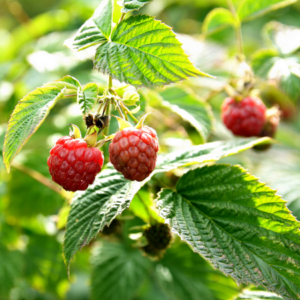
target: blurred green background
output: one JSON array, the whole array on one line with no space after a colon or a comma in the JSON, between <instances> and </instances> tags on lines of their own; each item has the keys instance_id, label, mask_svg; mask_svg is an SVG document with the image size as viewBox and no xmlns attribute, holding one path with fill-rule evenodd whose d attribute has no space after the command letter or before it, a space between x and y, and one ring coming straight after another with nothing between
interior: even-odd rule
<instances>
[{"instance_id":1,"label":"blurred green background","mask_svg":"<svg viewBox=\"0 0 300 300\"><path fill-rule=\"evenodd\" d=\"M76 99L65 99L57 103L46 120L16 158L8 175L0 159L0 300L67 299L72 300L97 299L101 300L112 299L160 300L235 299L245 286L238 286L229 278L216 271L198 255L176 239L161 261L153 261L146 257L135 247L132 227L144 225L147 220L147 212L136 196L130 209L120 217L121 229L117 234L106 236L100 234L96 241L79 252L72 264L70 281L61 255L64 231L70 200L61 190L52 186L46 162L51 147L58 137L68 134L68 123L77 124L84 132L84 125ZM14 107L24 95L44 83L58 79L65 75L70 75L79 79L81 83L95 82L105 87L107 78L93 69L93 48L75 54L63 45L64 40L72 36L76 31L92 14L98 4L97 0L50 0L34 1L0 0L0 152L2 151L5 129ZM217 76L217 80L207 79L192 79L179 85L189 89L211 105L215 118L214 129L208 141L233 139L219 120L220 105L227 94L218 91L233 77L237 77L242 70L236 68L236 43L233 28L228 28L205 37L202 33L202 24L207 13L216 7L226 7L226 0L154 0L142 9L142 13L153 15L173 28L193 62L204 71ZM293 95L279 88L272 77L267 80L257 80L257 88L261 89L261 96L267 105L277 104L283 111L283 117L277 136L278 143L267 152L257 153L252 150L220 161L233 164L241 164L273 188L285 199L295 216L300 220L300 125L298 110L300 79L293 81L295 91ZM147 123L158 131L162 152L168 152L202 142L198 133L190 124L159 103L156 92L142 89L142 109L155 111ZM300 28L300 1L292 5L270 13L242 25L245 56L250 65L253 53L261 49L275 47L265 34L266 26L273 21ZM138 194L146 200L146 205L151 206L161 183L173 187L183 170L177 170L166 175L158 175ZM116 2L115 22L119 19L120 9ZM290 56L299 59L298 48ZM294 38L300 40L300 32L294 32ZM135 286L127 278L134 278Z\"/></svg>"}]
</instances>

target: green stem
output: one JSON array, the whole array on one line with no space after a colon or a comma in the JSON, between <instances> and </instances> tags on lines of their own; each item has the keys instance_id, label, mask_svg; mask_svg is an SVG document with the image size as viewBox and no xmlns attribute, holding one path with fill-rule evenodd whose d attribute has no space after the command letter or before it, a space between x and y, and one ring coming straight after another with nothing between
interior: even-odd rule
<instances>
[{"instance_id":1,"label":"green stem","mask_svg":"<svg viewBox=\"0 0 300 300\"><path fill-rule=\"evenodd\" d=\"M121 108L117 99L115 99L115 103L118 111L122 119L124 119L124 115Z\"/></svg>"},{"instance_id":2,"label":"green stem","mask_svg":"<svg viewBox=\"0 0 300 300\"><path fill-rule=\"evenodd\" d=\"M138 120L131 112L124 104L123 102L120 102L121 107L128 113L126 114L129 114L133 120L137 123L140 122Z\"/></svg>"},{"instance_id":3,"label":"green stem","mask_svg":"<svg viewBox=\"0 0 300 300\"><path fill-rule=\"evenodd\" d=\"M125 13L122 13L122 14L118 22L118 24L124 19L125 15Z\"/></svg>"},{"instance_id":4,"label":"green stem","mask_svg":"<svg viewBox=\"0 0 300 300\"><path fill-rule=\"evenodd\" d=\"M241 23L232 0L227 0L227 4L232 14L234 19L235 19L236 24L235 25L235 29L238 52L239 54L243 55L243 45L241 29Z\"/></svg>"}]
</instances>

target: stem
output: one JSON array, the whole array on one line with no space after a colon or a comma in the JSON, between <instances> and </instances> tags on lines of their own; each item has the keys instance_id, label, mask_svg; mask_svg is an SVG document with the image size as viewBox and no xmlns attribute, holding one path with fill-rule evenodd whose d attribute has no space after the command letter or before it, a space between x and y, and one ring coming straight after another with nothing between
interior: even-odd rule
<instances>
[{"instance_id":1,"label":"stem","mask_svg":"<svg viewBox=\"0 0 300 300\"><path fill-rule=\"evenodd\" d=\"M123 102L120 102L121 106L127 113L128 114L130 115L133 120L137 123L139 122L137 118L135 118L135 117L131 112L124 104Z\"/></svg>"},{"instance_id":2,"label":"stem","mask_svg":"<svg viewBox=\"0 0 300 300\"><path fill-rule=\"evenodd\" d=\"M113 85L112 84L112 78L113 77L109 76L108 89L109 91L111 89Z\"/></svg>"},{"instance_id":3,"label":"stem","mask_svg":"<svg viewBox=\"0 0 300 300\"><path fill-rule=\"evenodd\" d=\"M77 94L70 94L68 95L64 95L63 99L64 98L68 98L77 97Z\"/></svg>"},{"instance_id":4,"label":"stem","mask_svg":"<svg viewBox=\"0 0 300 300\"><path fill-rule=\"evenodd\" d=\"M124 119L124 116L118 101L119 100L115 99L115 103L118 111L122 119Z\"/></svg>"},{"instance_id":5,"label":"stem","mask_svg":"<svg viewBox=\"0 0 300 300\"><path fill-rule=\"evenodd\" d=\"M23 165L14 163L12 166L17 169L30 176L39 182L65 198L68 198L66 192L56 185L51 182L50 179L49 179L40 173L27 167Z\"/></svg>"},{"instance_id":6,"label":"stem","mask_svg":"<svg viewBox=\"0 0 300 300\"><path fill-rule=\"evenodd\" d=\"M145 209L146 210L149 217L150 225L154 225L154 224L158 223L152 216L149 208L142 198L139 194L139 192L137 195L139 199L142 203Z\"/></svg>"},{"instance_id":7,"label":"stem","mask_svg":"<svg viewBox=\"0 0 300 300\"><path fill-rule=\"evenodd\" d=\"M236 22L235 27L236 38L238 51L239 54L243 55L243 45L241 29L241 23L238 16L234 5L232 1L233 0L227 0L227 4Z\"/></svg>"},{"instance_id":8,"label":"stem","mask_svg":"<svg viewBox=\"0 0 300 300\"><path fill-rule=\"evenodd\" d=\"M125 13L122 13L122 14L118 22L118 24L124 19L125 15Z\"/></svg>"}]
</instances>

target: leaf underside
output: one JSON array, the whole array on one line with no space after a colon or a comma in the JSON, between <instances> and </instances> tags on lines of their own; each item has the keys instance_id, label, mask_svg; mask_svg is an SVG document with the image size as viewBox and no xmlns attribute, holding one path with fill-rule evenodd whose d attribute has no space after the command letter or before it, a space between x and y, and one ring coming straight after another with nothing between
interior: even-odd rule
<instances>
[{"instance_id":1,"label":"leaf underside","mask_svg":"<svg viewBox=\"0 0 300 300\"><path fill-rule=\"evenodd\" d=\"M150 16L143 15L129 17L117 25L112 34L111 41L104 43L97 48L94 63L95 67L100 71L111 76L119 81L131 84L135 86L163 86L168 84L186 79L191 76L211 76L201 72L195 68L181 48L181 44L177 39L171 28Z\"/></svg>"},{"instance_id":2,"label":"leaf underside","mask_svg":"<svg viewBox=\"0 0 300 300\"><path fill-rule=\"evenodd\" d=\"M143 7L143 6L151 1L152 0L123 0L122 6L123 6L122 10L120 10L124 13L127 13L134 10L138 10Z\"/></svg>"},{"instance_id":3,"label":"leaf underside","mask_svg":"<svg viewBox=\"0 0 300 300\"><path fill-rule=\"evenodd\" d=\"M84 87L83 91L79 90L78 89L77 96L77 101L79 105L83 115L85 115L91 110L97 99L98 93L98 85L95 83L89 83Z\"/></svg>"},{"instance_id":4,"label":"leaf underside","mask_svg":"<svg viewBox=\"0 0 300 300\"><path fill-rule=\"evenodd\" d=\"M75 35L71 40L70 45L72 50L76 50L79 51L95 45L100 44L108 40L111 33L112 28L113 0L100 0L100 4L95 11L92 17L85 22L79 29Z\"/></svg>"},{"instance_id":5,"label":"leaf underside","mask_svg":"<svg viewBox=\"0 0 300 300\"><path fill-rule=\"evenodd\" d=\"M158 157L157 166L153 173L147 179L142 182L132 182L127 180L119 173L110 166L98 175L93 185L89 186L87 190L83 192L77 192L72 200L71 209L68 219L67 224L64 242L64 258L68 267L71 260L77 251L87 244L103 229L105 225L109 225L115 217L123 212L129 205L134 196L145 183L150 180L155 173L164 172L186 165L211 161L215 161L222 158L250 148L255 145L262 143L269 139L241 139L237 141L208 143L204 145L196 146L166 155Z\"/></svg>"},{"instance_id":6,"label":"leaf underside","mask_svg":"<svg viewBox=\"0 0 300 300\"><path fill-rule=\"evenodd\" d=\"M193 248L195 252L199 253L212 263L214 267L231 276L236 280L247 284L262 285L267 289L281 295L286 299L300 299L300 242L299 223L285 206L285 201L275 194L276 192L263 184L239 166L215 165L190 171L183 176L177 183L177 192L167 189L161 192L157 201L162 216L175 232Z\"/></svg>"},{"instance_id":7,"label":"leaf underside","mask_svg":"<svg viewBox=\"0 0 300 300\"><path fill-rule=\"evenodd\" d=\"M170 109L176 113L189 123L196 128L202 139L204 144L210 134L213 127L213 115L210 109L209 105L200 99L194 94L181 88L177 87L172 87L167 89L160 93L160 95L164 101L162 104Z\"/></svg>"}]
</instances>

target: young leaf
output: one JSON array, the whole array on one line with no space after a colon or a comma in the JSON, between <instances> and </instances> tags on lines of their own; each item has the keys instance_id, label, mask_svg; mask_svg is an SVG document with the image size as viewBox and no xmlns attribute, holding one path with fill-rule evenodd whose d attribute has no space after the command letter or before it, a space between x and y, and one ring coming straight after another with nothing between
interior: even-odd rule
<instances>
[{"instance_id":1,"label":"young leaf","mask_svg":"<svg viewBox=\"0 0 300 300\"><path fill-rule=\"evenodd\" d=\"M287 299L300 299L300 283L299 279L300 271L300 240L299 223L285 206L285 202L275 191L261 183L254 177L238 166L221 165L213 165L189 171L177 183L177 193L167 188L160 193L157 203L161 211L161 215L177 234L203 256L212 263L214 267L231 276L236 280L247 284L262 285L267 289L281 295Z\"/></svg>"},{"instance_id":2,"label":"young leaf","mask_svg":"<svg viewBox=\"0 0 300 300\"><path fill-rule=\"evenodd\" d=\"M111 41L104 43L97 48L94 63L96 68L106 74L108 74L122 82L126 82L135 86L163 86L168 84L186 79L190 76L211 76L196 69L183 51L180 44L171 28L150 16L144 15L132 16L124 20L116 26L112 34Z\"/></svg>"},{"instance_id":3,"label":"young leaf","mask_svg":"<svg viewBox=\"0 0 300 300\"><path fill-rule=\"evenodd\" d=\"M100 44L108 40L110 36L112 28L113 0L100 0L100 4L91 18L86 21L80 28L72 39L66 41L65 44L73 50L79 51L85 49L94 45Z\"/></svg>"},{"instance_id":4,"label":"young leaf","mask_svg":"<svg viewBox=\"0 0 300 300\"><path fill-rule=\"evenodd\" d=\"M272 11L279 9L297 2L297 0L269 0L259 1L247 0L243 0L239 2L238 10L237 10L239 18L244 21L249 21Z\"/></svg>"},{"instance_id":5,"label":"young leaf","mask_svg":"<svg viewBox=\"0 0 300 300\"><path fill-rule=\"evenodd\" d=\"M215 8L209 12L205 18L203 23L202 30L204 33L208 33L215 32L215 31L220 30L229 26L236 26L236 21L233 16L233 15L228 9L222 8Z\"/></svg>"},{"instance_id":6,"label":"young leaf","mask_svg":"<svg viewBox=\"0 0 300 300\"><path fill-rule=\"evenodd\" d=\"M124 13L127 13L134 10L138 10L146 4L150 2L152 0L124 0L121 2L121 6L123 6L122 10L120 10Z\"/></svg>"},{"instance_id":7,"label":"young leaf","mask_svg":"<svg viewBox=\"0 0 300 300\"><path fill-rule=\"evenodd\" d=\"M92 269L91 279L92 297L91 299L112 300L129 300L133 299L146 277L151 265L150 260L143 256L139 250L122 244L103 242L100 246L96 248L91 259Z\"/></svg>"},{"instance_id":8,"label":"young leaf","mask_svg":"<svg viewBox=\"0 0 300 300\"><path fill-rule=\"evenodd\" d=\"M202 139L203 143L205 143L213 127L213 115L209 105L197 97L193 92L187 91L182 88L176 87L172 87L167 89L160 93L163 100L162 104L170 109L179 115L197 129Z\"/></svg>"},{"instance_id":9,"label":"young leaf","mask_svg":"<svg viewBox=\"0 0 300 300\"><path fill-rule=\"evenodd\" d=\"M60 89L56 87L43 86L33 91L26 95L16 106L10 118L5 137L3 152L4 163L9 173L11 162L27 141L31 136L40 126L57 100L63 97L65 89Z\"/></svg>"},{"instance_id":10,"label":"young leaf","mask_svg":"<svg viewBox=\"0 0 300 300\"><path fill-rule=\"evenodd\" d=\"M72 201L70 215L69 213L64 242L64 258L68 267L71 260L77 251L87 244L103 229L105 225L109 225L116 216L129 207L131 201L140 188L156 173L169 171L178 167L195 163L201 163L211 161L215 161L222 158L250 148L255 145L262 143L268 139L242 139L238 141L209 143L204 145L196 146L159 157L156 168L152 174L142 182L130 181L126 180L122 175L110 167L103 171L97 176L93 185L89 186L87 190L83 192L77 192Z\"/></svg>"},{"instance_id":11,"label":"young leaf","mask_svg":"<svg viewBox=\"0 0 300 300\"><path fill-rule=\"evenodd\" d=\"M84 87L83 91L78 90L77 97L77 101L80 106L81 110L83 115L87 114L92 108L95 103L97 99L98 93L98 85L95 83L89 83Z\"/></svg>"},{"instance_id":12,"label":"young leaf","mask_svg":"<svg viewBox=\"0 0 300 300\"><path fill-rule=\"evenodd\" d=\"M47 86L56 87L60 89L67 88L65 89L70 90L76 93L79 87L81 90L81 86L78 80L75 78L69 75L67 75L60 79L46 84L43 86Z\"/></svg>"}]
</instances>

